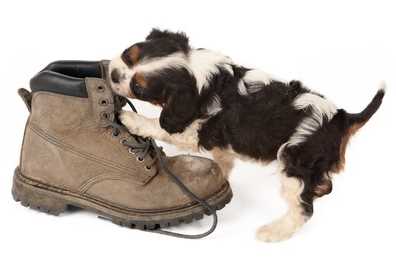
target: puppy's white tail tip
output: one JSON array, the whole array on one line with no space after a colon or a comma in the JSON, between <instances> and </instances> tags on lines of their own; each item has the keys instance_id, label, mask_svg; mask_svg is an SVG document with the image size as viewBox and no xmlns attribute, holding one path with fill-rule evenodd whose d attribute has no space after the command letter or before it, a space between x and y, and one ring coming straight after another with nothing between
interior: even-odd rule
<instances>
[{"instance_id":1,"label":"puppy's white tail tip","mask_svg":"<svg viewBox=\"0 0 396 269\"><path fill-rule=\"evenodd\" d=\"M386 92L386 83L384 80L380 82L378 89L384 91L382 92Z\"/></svg>"}]
</instances>

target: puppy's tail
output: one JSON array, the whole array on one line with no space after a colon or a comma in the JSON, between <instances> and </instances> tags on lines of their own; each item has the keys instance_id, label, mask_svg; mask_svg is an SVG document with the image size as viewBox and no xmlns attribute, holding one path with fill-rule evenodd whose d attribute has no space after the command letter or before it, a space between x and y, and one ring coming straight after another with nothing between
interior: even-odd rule
<instances>
[{"instance_id":1,"label":"puppy's tail","mask_svg":"<svg viewBox=\"0 0 396 269\"><path fill-rule=\"evenodd\" d=\"M364 125L375 113L379 108L382 103L382 100L385 94L385 84L381 82L381 86L372 100L367 106L364 110L359 113L348 113L348 122L350 127L355 126L359 126L359 128L358 129Z\"/></svg>"},{"instance_id":2,"label":"puppy's tail","mask_svg":"<svg viewBox=\"0 0 396 269\"><path fill-rule=\"evenodd\" d=\"M382 100L385 94L385 85L383 84L377 92L374 97L364 110L359 113L352 114L350 113L346 113L345 121L346 125L345 133L344 133L341 141L340 150L340 161L335 167L334 173L343 169L345 161L345 155L346 147L349 141L350 137L356 133L375 113L379 108L382 102Z\"/></svg>"}]
</instances>

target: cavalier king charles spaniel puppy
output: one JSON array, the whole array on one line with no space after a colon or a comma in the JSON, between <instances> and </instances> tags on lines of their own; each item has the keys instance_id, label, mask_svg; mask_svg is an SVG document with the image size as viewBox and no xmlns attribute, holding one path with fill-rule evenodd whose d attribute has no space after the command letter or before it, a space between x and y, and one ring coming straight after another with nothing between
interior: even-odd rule
<instances>
[{"instance_id":1,"label":"cavalier king charles spaniel puppy","mask_svg":"<svg viewBox=\"0 0 396 269\"><path fill-rule=\"evenodd\" d=\"M350 137L365 124L380 106L385 92L384 87L380 88L372 100L362 112L353 114L339 108L320 94L305 87L298 81L284 82L272 78L267 73L235 64L229 57L207 49L195 49L190 47L188 38L185 34L153 29L144 42L137 43L126 49L121 55L110 62L109 69L109 80L113 89L117 94L146 101L161 106L162 110L159 119L150 119L132 112L122 112L119 120L134 134L161 140L191 151L209 150L227 178L233 166L234 158L238 158L266 163L276 160L279 165L279 176L281 180L282 195L288 205L288 210L283 216L269 224L259 228L257 235L260 240L269 241L278 241L286 239L293 235L313 214L313 201L317 198L330 193L332 189L332 175L343 169L345 160L345 150Z\"/></svg>"}]
</instances>

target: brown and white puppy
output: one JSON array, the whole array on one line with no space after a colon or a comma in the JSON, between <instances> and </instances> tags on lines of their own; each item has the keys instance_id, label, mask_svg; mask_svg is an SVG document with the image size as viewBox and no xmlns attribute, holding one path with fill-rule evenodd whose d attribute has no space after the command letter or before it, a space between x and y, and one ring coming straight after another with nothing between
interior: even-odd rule
<instances>
[{"instance_id":1,"label":"brown and white puppy","mask_svg":"<svg viewBox=\"0 0 396 269\"><path fill-rule=\"evenodd\" d=\"M267 241L277 241L287 239L313 215L313 199L330 193L332 188L331 175L341 170L344 165L345 148L351 135L363 126L378 109L385 93L382 87L367 107L361 113L351 114L338 108L323 96L304 87L298 81L284 82L273 79L266 73L234 64L231 59L221 54L205 49L192 49L185 34L154 29L147 37L145 41L133 45L110 63L110 79L115 92L124 96L141 99L164 107L159 119L150 119L132 112L124 112L120 118L123 123L132 133L164 141L192 151L206 150L211 152L221 167L225 176L229 175L235 157L258 161L262 163L277 160L279 164L279 174L282 184L282 194L289 207L287 213L277 220L260 228L257 234L259 239Z\"/></svg>"}]
</instances>

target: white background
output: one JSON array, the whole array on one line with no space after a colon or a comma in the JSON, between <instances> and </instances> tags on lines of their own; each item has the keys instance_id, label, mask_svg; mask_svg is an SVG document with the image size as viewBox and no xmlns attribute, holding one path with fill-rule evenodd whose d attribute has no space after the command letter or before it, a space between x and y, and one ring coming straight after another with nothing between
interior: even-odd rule
<instances>
[{"instance_id":1,"label":"white background","mask_svg":"<svg viewBox=\"0 0 396 269\"><path fill-rule=\"evenodd\" d=\"M396 182L394 173L395 132L396 41L395 36L396 10L391 1L217 1L127 1L123 2L111 1L13 1L0 3L0 70L1 104L0 233L0 268L231 268L340 268L348 267L395 268L395 228ZM352 141L348 149L346 170L334 178L334 192L316 202L314 215L310 222L290 240L280 243L261 243L254 238L257 227L269 222L284 212L286 206L278 195L279 187L274 164L266 167L239 162L230 179L234 193L233 201L219 214L220 220L218 230L208 238L196 241L181 240L119 227L85 212L68 213L55 217L27 209L12 200L11 187L13 170L17 166L24 125L28 114L16 91L18 87L28 87L30 78L48 63L60 59L82 59L93 60L113 57L128 46L144 38L152 26L185 31L190 37L193 46L218 50L232 57L235 62L250 67L260 68L280 78L301 80L308 86L326 95L339 106L351 112L358 112L365 107L374 94L381 79L386 81L388 91L380 110ZM196 232L210 224L210 217L194 224L174 229L179 232ZM135 102L140 112L147 115L159 114L152 106ZM174 147L166 146L165 150L171 154L176 153Z\"/></svg>"}]
</instances>

